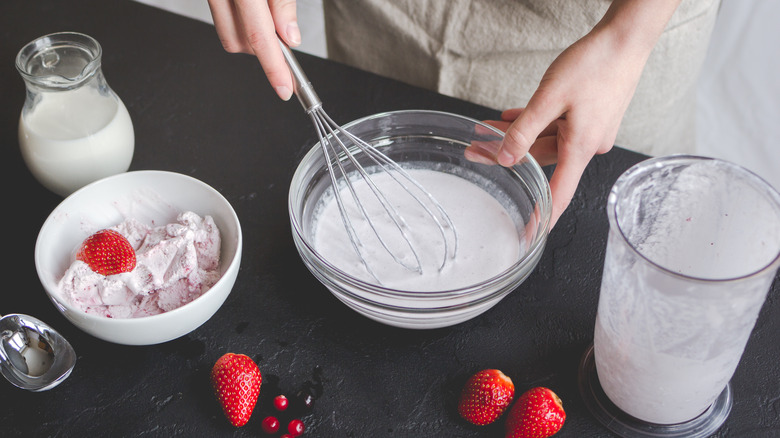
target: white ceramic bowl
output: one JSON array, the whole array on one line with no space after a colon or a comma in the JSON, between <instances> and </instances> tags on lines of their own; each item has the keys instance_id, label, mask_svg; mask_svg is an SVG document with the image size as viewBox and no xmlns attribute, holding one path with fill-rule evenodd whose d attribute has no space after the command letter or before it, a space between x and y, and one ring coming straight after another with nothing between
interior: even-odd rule
<instances>
[{"instance_id":1,"label":"white ceramic bowl","mask_svg":"<svg viewBox=\"0 0 780 438\"><path fill-rule=\"evenodd\" d=\"M359 279L337 268L317 251L314 245L315 212L331 185L325 158L318 143L305 157L294 174L290 189L288 205L295 244L307 268L339 299L358 313L385 324L407 328L423 329L450 326L470 319L486 311L515 289L530 275L543 253L551 217L551 196L548 182L540 166L529 155L512 168L474 163L464 158L464 149L474 142L496 143L502 139L503 133L485 124L459 115L433 111L410 110L378 114L347 124L344 128L376 147L403 166L432 169L462 177L490 192L511 214L515 227L525 242L518 260L504 272L460 289L417 292L391 289ZM345 161L344 165L350 170L350 164Z\"/></svg>"},{"instance_id":2,"label":"white ceramic bowl","mask_svg":"<svg viewBox=\"0 0 780 438\"><path fill-rule=\"evenodd\" d=\"M163 171L134 171L108 177L87 185L66 198L52 212L44 223L37 238L34 257L38 276L49 297L59 311L76 326L97 338L116 343L130 345L149 345L165 342L189 333L207 321L221 306L231 291L238 273L242 250L242 235L238 217L229 202L218 192L207 184L186 175ZM87 237L100 229L116 225L128 218L133 217L145 223L158 225L174 222L178 213L189 210L201 216L211 215L221 234L220 278L214 286L197 299L176 309L157 315L129 319L109 318L88 314L70 305L58 295L57 283L71 263L74 250Z\"/></svg>"}]
</instances>

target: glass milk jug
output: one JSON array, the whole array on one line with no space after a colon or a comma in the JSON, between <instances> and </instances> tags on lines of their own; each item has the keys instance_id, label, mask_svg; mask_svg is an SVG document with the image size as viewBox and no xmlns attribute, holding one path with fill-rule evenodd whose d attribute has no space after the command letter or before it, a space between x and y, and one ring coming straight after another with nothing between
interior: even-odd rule
<instances>
[{"instance_id":1,"label":"glass milk jug","mask_svg":"<svg viewBox=\"0 0 780 438\"><path fill-rule=\"evenodd\" d=\"M25 82L26 96L19 123L19 140L22 157L35 178L45 187L62 196L66 196L83 186L100 178L127 171L134 153L134 132L132 122L124 104L108 85L101 69L101 45L90 36L72 32L63 32L43 36L27 44L17 55L16 67Z\"/></svg>"}]
</instances>

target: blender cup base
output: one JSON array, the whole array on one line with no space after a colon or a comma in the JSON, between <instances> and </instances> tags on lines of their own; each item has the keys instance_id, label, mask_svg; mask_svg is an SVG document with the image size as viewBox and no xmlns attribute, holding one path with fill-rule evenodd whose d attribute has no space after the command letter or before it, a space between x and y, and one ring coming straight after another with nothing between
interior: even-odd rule
<instances>
[{"instance_id":1,"label":"blender cup base","mask_svg":"<svg viewBox=\"0 0 780 438\"><path fill-rule=\"evenodd\" d=\"M650 423L636 418L625 413L612 403L602 389L599 382L596 369L592 344L586 351L582 358L578 373L580 393L587 407L600 423L619 436L627 438L651 438L672 437L701 438L710 436L725 422L731 410L732 404L731 384L727 384L724 390L707 410L697 417L688 421L669 425Z\"/></svg>"}]
</instances>

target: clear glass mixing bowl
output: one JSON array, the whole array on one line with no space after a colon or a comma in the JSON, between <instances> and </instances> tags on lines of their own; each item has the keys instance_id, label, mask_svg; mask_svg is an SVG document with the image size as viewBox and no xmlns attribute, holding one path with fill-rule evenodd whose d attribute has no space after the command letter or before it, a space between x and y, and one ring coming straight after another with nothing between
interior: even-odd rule
<instances>
[{"instance_id":1,"label":"clear glass mixing bowl","mask_svg":"<svg viewBox=\"0 0 780 438\"><path fill-rule=\"evenodd\" d=\"M546 242L551 215L551 198L549 184L541 168L530 155L512 168L475 163L464 158L464 149L473 142L499 142L504 134L490 126L466 117L437 111L409 110L376 114L347 124L343 128L377 148L404 167L423 168L452 174L464 178L488 191L509 211L524 245L517 261L500 274L463 288L430 292L416 292L392 289L358 279L339 269L318 253L313 244L314 223L317 205L332 187L325 159L319 143L303 158L292 179L288 201L289 212L295 244L305 265L337 298L362 315L389 325L408 328L423 329L451 326L470 319L486 311L519 286L531 273L540 259Z\"/></svg>"}]
</instances>

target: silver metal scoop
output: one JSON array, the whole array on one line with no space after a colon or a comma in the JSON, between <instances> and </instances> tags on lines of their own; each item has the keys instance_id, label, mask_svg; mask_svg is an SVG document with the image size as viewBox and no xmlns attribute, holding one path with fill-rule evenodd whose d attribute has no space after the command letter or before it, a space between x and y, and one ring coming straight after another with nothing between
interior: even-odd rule
<instances>
[{"instance_id":1,"label":"silver metal scoop","mask_svg":"<svg viewBox=\"0 0 780 438\"><path fill-rule=\"evenodd\" d=\"M48 390L55 387L69 376L76 363L76 354L69 342L57 332L41 321L33 317L22 314L9 314L0 318L0 373L11 383L20 388L36 392Z\"/></svg>"}]
</instances>

